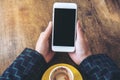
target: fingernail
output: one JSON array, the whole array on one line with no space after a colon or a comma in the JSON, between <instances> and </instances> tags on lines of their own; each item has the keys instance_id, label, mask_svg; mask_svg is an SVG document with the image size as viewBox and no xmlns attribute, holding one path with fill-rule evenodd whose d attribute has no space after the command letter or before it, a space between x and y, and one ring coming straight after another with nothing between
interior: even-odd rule
<instances>
[{"instance_id":1,"label":"fingernail","mask_svg":"<svg viewBox=\"0 0 120 80\"><path fill-rule=\"evenodd\" d=\"M51 22L53 21L49 21L49 24L53 23Z\"/></svg>"}]
</instances>

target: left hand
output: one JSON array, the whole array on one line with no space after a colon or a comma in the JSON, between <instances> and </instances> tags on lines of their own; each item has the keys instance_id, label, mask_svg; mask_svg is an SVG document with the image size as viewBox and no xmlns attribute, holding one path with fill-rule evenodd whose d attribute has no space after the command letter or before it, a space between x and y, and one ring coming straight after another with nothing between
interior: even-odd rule
<instances>
[{"instance_id":1,"label":"left hand","mask_svg":"<svg viewBox=\"0 0 120 80\"><path fill-rule=\"evenodd\" d=\"M44 58L46 62L48 62L53 58L54 54L55 53L51 50L49 41L51 36L52 28L52 22L49 22L48 26L45 31L41 33L37 42L35 50L39 52Z\"/></svg>"}]
</instances>

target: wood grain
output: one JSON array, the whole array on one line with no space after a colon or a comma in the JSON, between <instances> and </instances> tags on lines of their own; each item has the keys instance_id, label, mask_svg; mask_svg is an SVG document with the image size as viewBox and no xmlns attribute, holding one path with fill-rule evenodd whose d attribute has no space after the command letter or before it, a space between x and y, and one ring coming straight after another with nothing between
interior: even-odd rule
<instances>
[{"instance_id":1,"label":"wood grain","mask_svg":"<svg viewBox=\"0 0 120 80\"><path fill-rule=\"evenodd\" d=\"M62 1L60 0L0 0L0 74L10 65L21 52L24 48L28 47L34 49L37 39L40 33L41 32L45 29L49 21L52 20L52 7L53 3L57 1ZM78 19L80 19L82 28L83 28L84 32L88 39L89 44L92 52L95 54L104 53L109 55L118 65L120 68L120 1L118 0L61 0L64 2L74 2L78 4ZM71 60L67 54L61 53L60 54L56 54L52 61L51 61L50 65L63 62L68 63L75 66L75 65Z\"/></svg>"}]
</instances>

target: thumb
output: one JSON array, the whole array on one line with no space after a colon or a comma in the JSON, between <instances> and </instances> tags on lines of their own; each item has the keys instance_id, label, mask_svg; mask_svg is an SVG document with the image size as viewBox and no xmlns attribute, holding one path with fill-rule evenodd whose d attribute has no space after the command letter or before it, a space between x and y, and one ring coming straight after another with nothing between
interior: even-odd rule
<instances>
[{"instance_id":1,"label":"thumb","mask_svg":"<svg viewBox=\"0 0 120 80\"><path fill-rule=\"evenodd\" d=\"M77 24L77 40L81 40L79 41L84 40L84 35L82 29L80 25L80 21L78 21Z\"/></svg>"},{"instance_id":2,"label":"thumb","mask_svg":"<svg viewBox=\"0 0 120 80\"><path fill-rule=\"evenodd\" d=\"M45 31L44 30L44 35L47 40L50 36L52 31L52 22L50 21Z\"/></svg>"}]
</instances>

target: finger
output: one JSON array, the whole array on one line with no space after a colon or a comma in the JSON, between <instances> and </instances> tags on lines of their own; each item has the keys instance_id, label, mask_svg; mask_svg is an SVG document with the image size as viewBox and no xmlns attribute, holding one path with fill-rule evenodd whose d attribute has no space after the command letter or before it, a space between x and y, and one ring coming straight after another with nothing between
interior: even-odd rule
<instances>
[{"instance_id":1,"label":"finger","mask_svg":"<svg viewBox=\"0 0 120 80\"><path fill-rule=\"evenodd\" d=\"M84 39L84 35L82 29L80 25L80 21L78 21L77 24L77 40L83 40Z\"/></svg>"},{"instance_id":2,"label":"finger","mask_svg":"<svg viewBox=\"0 0 120 80\"><path fill-rule=\"evenodd\" d=\"M52 31L52 22L50 21L48 25L48 26L44 32L44 35L47 40L50 36Z\"/></svg>"}]
</instances>

